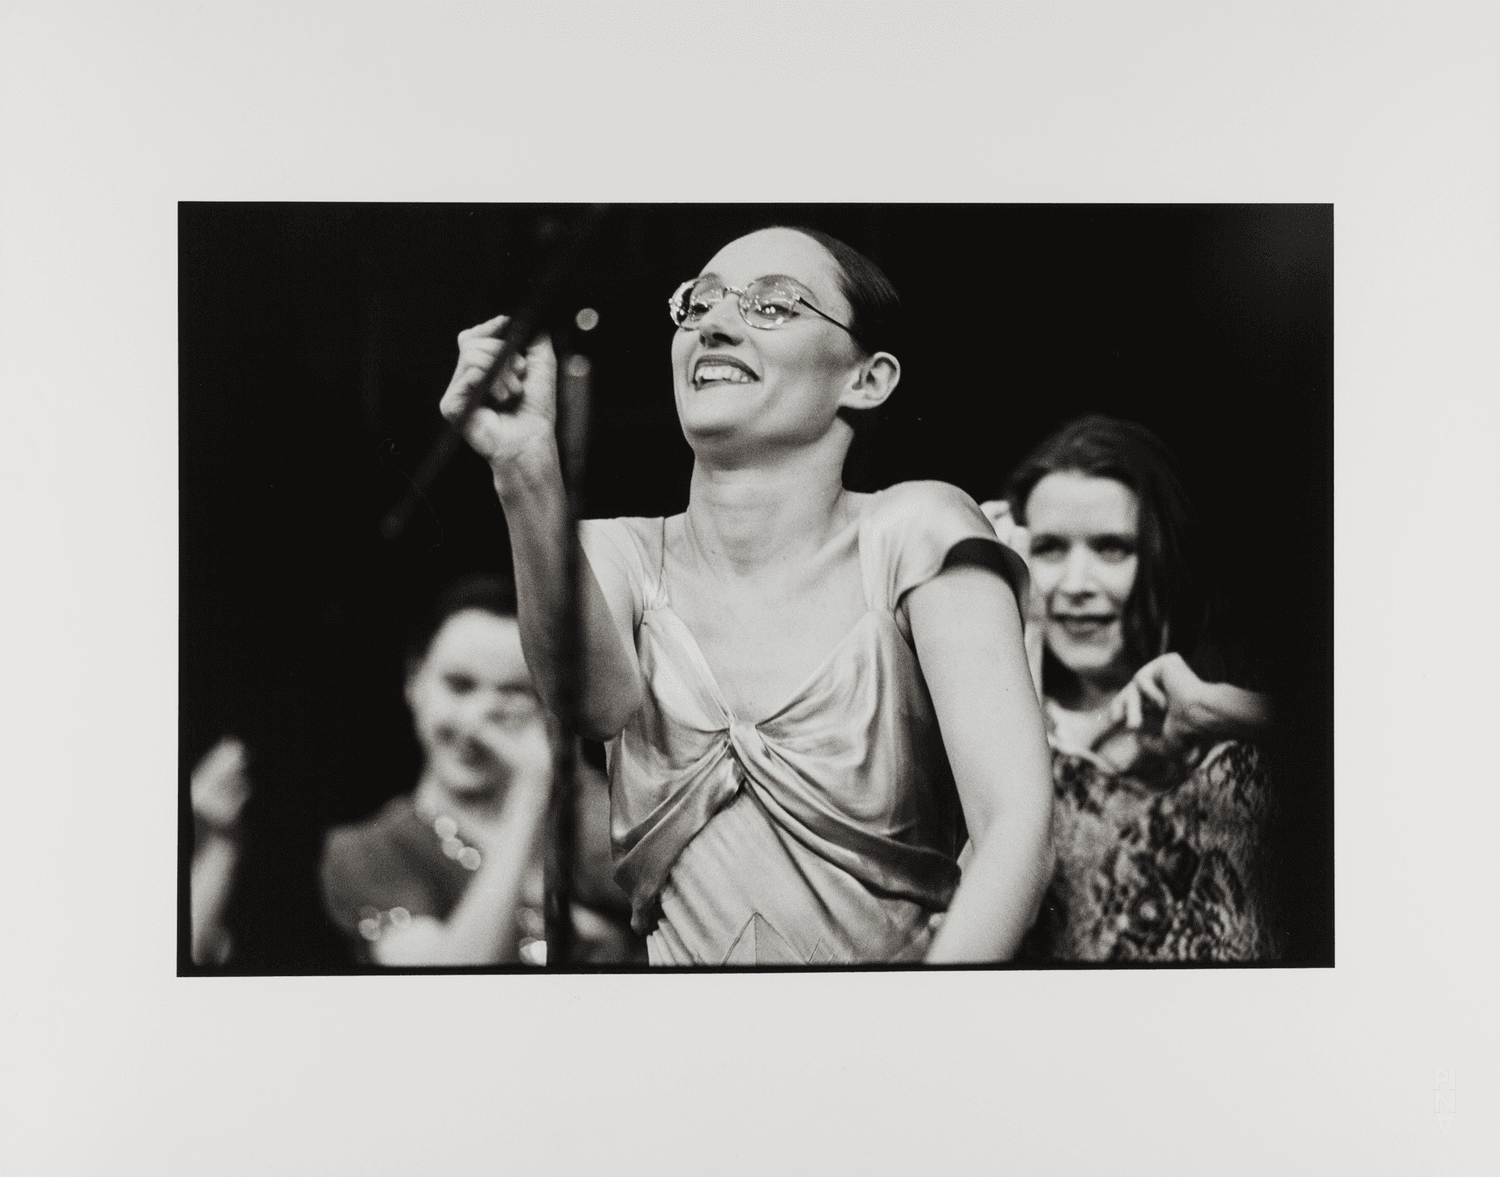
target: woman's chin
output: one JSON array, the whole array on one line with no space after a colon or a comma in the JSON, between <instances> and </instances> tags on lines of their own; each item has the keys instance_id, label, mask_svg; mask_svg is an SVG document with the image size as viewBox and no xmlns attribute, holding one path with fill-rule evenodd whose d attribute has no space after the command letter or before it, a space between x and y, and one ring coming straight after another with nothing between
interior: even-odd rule
<instances>
[{"instance_id":1,"label":"woman's chin","mask_svg":"<svg viewBox=\"0 0 1500 1177\"><path fill-rule=\"evenodd\" d=\"M750 423L750 416L739 408L727 408L723 411L715 412L702 411L683 415L680 421L684 436L691 446L697 450L700 446L714 448L732 442L746 431Z\"/></svg>"},{"instance_id":2,"label":"woman's chin","mask_svg":"<svg viewBox=\"0 0 1500 1177\"><path fill-rule=\"evenodd\" d=\"M473 802L491 798L503 791L504 782L493 769L483 770L458 764L442 765L437 775L437 781L443 792L457 802Z\"/></svg>"}]
</instances>

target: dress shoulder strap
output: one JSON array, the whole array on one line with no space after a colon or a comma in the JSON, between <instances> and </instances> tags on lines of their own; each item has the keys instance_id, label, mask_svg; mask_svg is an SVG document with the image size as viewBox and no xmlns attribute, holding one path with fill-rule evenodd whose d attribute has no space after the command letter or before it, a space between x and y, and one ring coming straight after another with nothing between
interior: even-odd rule
<instances>
[{"instance_id":1,"label":"dress shoulder strap","mask_svg":"<svg viewBox=\"0 0 1500 1177\"><path fill-rule=\"evenodd\" d=\"M631 615L638 619L643 611L658 607L660 593L659 572L654 582L651 573L651 545L653 534L659 531L659 519L630 517L598 520L582 520L579 524L579 540L610 606L622 610L629 604Z\"/></svg>"}]
</instances>

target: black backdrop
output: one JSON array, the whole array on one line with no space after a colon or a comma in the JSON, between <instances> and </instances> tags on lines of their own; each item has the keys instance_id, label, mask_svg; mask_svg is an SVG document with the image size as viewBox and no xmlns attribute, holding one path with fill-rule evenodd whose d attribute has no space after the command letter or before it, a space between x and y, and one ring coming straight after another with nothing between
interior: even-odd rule
<instances>
[{"instance_id":1,"label":"black backdrop","mask_svg":"<svg viewBox=\"0 0 1500 1177\"><path fill-rule=\"evenodd\" d=\"M1156 430L1175 451L1208 529L1223 637L1282 698L1284 725L1275 754L1284 831L1276 849L1292 963L1332 964L1332 208L1328 206L649 206L610 209L562 301L554 330L562 346L593 357L595 401L584 501L587 515L661 515L684 507L691 458L672 409L666 296L732 236L771 223L805 224L832 232L876 259L901 291L907 314L902 383L870 448L849 473L861 490L911 478L944 478L981 499L994 496L1009 469L1049 430L1085 410L1131 417ZM336 971L346 958L317 903L316 862L324 828L365 814L414 783L420 759L400 694L402 637L433 594L460 573L507 566L504 524L481 462L465 451L444 471L399 539L383 539L378 525L443 427L436 405L452 371L459 329L522 304L582 210L565 206L183 204L180 208L180 780L218 736L233 732L249 744L256 792L246 811L246 854L229 913L240 969L256 972ZM585 304L600 311L598 329L582 335L568 321ZM193 828L183 805L184 869Z\"/></svg>"}]
</instances>

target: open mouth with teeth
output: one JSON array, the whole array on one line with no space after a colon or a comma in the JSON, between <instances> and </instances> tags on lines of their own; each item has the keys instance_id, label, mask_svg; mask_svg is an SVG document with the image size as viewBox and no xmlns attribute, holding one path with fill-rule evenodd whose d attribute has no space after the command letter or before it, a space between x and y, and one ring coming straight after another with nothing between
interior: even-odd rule
<instances>
[{"instance_id":1,"label":"open mouth with teeth","mask_svg":"<svg viewBox=\"0 0 1500 1177\"><path fill-rule=\"evenodd\" d=\"M750 384L758 381L758 377L748 366L735 358L723 356L707 356L699 359L695 365L692 378L695 389L701 389L709 385L730 384Z\"/></svg>"},{"instance_id":2,"label":"open mouth with teeth","mask_svg":"<svg viewBox=\"0 0 1500 1177\"><path fill-rule=\"evenodd\" d=\"M1108 627L1115 619L1114 615L1053 614L1052 620L1061 626L1065 632L1074 637L1087 637L1096 635Z\"/></svg>"}]
</instances>

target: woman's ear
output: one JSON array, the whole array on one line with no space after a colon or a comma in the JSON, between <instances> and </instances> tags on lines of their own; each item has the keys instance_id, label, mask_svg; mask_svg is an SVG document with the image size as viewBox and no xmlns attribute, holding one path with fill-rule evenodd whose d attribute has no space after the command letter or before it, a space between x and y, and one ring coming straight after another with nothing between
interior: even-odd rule
<instances>
[{"instance_id":1,"label":"woman's ear","mask_svg":"<svg viewBox=\"0 0 1500 1177\"><path fill-rule=\"evenodd\" d=\"M839 402L839 407L860 410L873 409L882 404L896 388L900 378L900 364L895 356L887 352L878 352L863 361Z\"/></svg>"}]
</instances>

